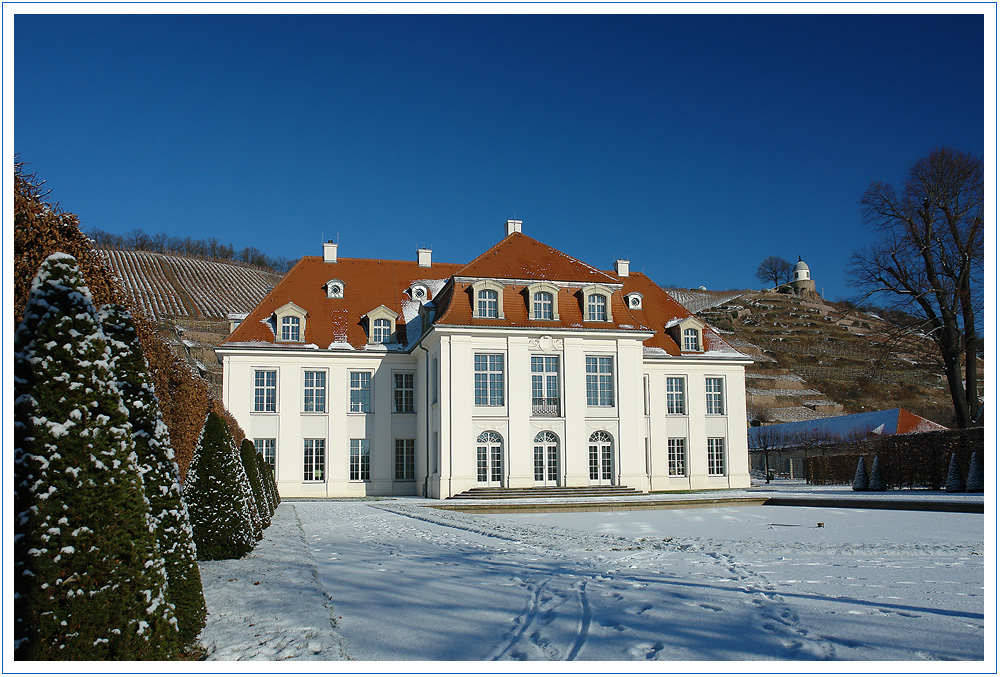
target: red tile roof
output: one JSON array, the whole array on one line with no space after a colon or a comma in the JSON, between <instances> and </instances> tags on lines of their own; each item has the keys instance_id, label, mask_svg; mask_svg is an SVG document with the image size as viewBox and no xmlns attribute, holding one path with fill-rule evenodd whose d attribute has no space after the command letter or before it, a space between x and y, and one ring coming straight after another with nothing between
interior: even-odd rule
<instances>
[{"instance_id":1,"label":"red tile roof","mask_svg":"<svg viewBox=\"0 0 1000 677\"><path fill-rule=\"evenodd\" d=\"M336 263L327 263L320 257L304 257L249 315L229 337L227 343L294 347L301 344L277 342L274 331L274 311L291 301L308 312L303 341L324 350L329 347L364 349L367 344L366 320L362 317L382 304L401 314L396 324L397 347L403 350L420 336L420 324L416 314L419 303L411 299L407 291L415 281L425 281L430 290L428 297L436 306L435 325L634 331L656 332L643 342L649 354L681 355L679 347L664 328L669 321L692 315L643 273L632 273L627 277L619 277L613 272L599 270L516 231L467 265L434 263L430 269L409 261L340 258ZM504 319L473 319L474 300L468 284L451 278L487 278L505 280L543 280L570 284L558 286L558 321L529 320L530 301L524 284L505 284L503 296ZM610 308L613 322L592 322L584 320L585 301L580 290L587 284L603 284L612 290ZM708 328L704 332L705 349L737 353ZM326 283L334 278L343 281L345 290L343 299L327 299ZM639 291L643 296L642 309L627 308L625 294Z\"/></svg>"}]
</instances>

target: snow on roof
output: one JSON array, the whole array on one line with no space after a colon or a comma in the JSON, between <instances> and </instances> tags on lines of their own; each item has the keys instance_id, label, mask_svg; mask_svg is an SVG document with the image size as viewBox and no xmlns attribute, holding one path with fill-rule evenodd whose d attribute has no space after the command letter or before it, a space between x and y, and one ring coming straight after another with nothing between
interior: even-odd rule
<instances>
[{"instance_id":1,"label":"snow on roof","mask_svg":"<svg viewBox=\"0 0 1000 677\"><path fill-rule=\"evenodd\" d=\"M794 446L804 441L846 442L863 440L874 435L906 434L948 429L938 424L902 409L887 410L829 417L749 428L748 433L751 449L767 446Z\"/></svg>"}]
</instances>

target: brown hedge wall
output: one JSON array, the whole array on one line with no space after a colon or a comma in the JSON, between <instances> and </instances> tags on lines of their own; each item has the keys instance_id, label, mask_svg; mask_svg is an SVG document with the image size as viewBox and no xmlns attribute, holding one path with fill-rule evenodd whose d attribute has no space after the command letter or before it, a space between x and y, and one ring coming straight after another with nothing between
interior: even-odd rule
<instances>
[{"instance_id":1,"label":"brown hedge wall","mask_svg":"<svg viewBox=\"0 0 1000 677\"><path fill-rule=\"evenodd\" d=\"M984 428L972 428L913 434L888 436L872 440L835 445L837 455L809 458L807 464L807 478L813 484L853 484L859 456L863 456L870 474L874 457L878 455L881 470L889 488L913 488L940 489L944 486L952 453L957 453L963 476L967 473L972 452L976 450L982 460L984 449Z\"/></svg>"},{"instance_id":2,"label":"brown hedge wall","mask_svg":"<svg viewBox=\"0 0 1000 677\"><path fill-rule=\"evenodd\" d=\"M209 412L214 411L225 419L238 445L245 436L236 421L213 394L208 383L193 371L156 332L153 324L140 308L133 305L109 269L98 255L92 243L80 230L78 217L46 202L42 184L34 175L24 173L23 162L15 163L14 284L14 329L21 322L31 283L44 259L59 250L76 257L96 305L112 303L128 308L134 317L142 348L151 369L164 420L168 427L183 479Z\"/></svg>"}]
</instances>

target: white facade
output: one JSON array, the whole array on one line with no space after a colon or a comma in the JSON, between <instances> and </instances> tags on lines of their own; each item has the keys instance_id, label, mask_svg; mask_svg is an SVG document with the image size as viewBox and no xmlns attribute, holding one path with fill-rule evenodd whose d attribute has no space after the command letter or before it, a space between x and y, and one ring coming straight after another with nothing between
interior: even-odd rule
<instances>
[{"instance_id":1,"label":"white facade","mask_svg":"<svg viewBox=\"0 0 1000 677\"><path fill-rule=\"evenodd\" d=\"M476 326L430 323L406 344L377 349L331 342L331 347L237 340L237 335L218 349L224 363L224 403L259 449L274 458L278 489L284 497L411 495L445 498L479 486L504 487L622 485L645 491L749 487L744 369L750 360L714 338L712 350L704 350L710 335L698 336L697 350L676 355L646 345L658 331L627 324L604 327ZM322 320L320 309L303 300L305 326ZM648 307L653 293L644 287L639 295ZM696 319L688 317L679 326L703 327ZM615 289L625 309L627 289ZM565 315L568 296L557 299ZM450 303L465 302L457 291ZM664 340L670 328L659 327Z\"/></svg>"}]
</instances>

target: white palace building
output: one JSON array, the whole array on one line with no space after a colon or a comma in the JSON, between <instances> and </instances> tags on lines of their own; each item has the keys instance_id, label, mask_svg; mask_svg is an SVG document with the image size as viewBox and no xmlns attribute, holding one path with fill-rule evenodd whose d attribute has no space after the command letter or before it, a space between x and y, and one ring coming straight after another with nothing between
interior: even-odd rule
<instances>
[{"instance_id":1,"label":"white palace building","mask_svg":"<svg viewBox=\"0 0 1000 677\"><path fill-rule=\"evenodd\" d=\"M751 362L642 273L629 272L629 261L617 260L612 271L601 271L521 233L521 221L509 220L503 240L466 265L432 263L430 249L419 249L415 261L341 258L336 243L323 244L323 256L304 257L217 349L224 363L224 404L273 466L281 495L287 497L406 495L446 498L476 487L509 487L618 485L646 491L749 487L744 368Z\"/></svg>"}]
</instances>

